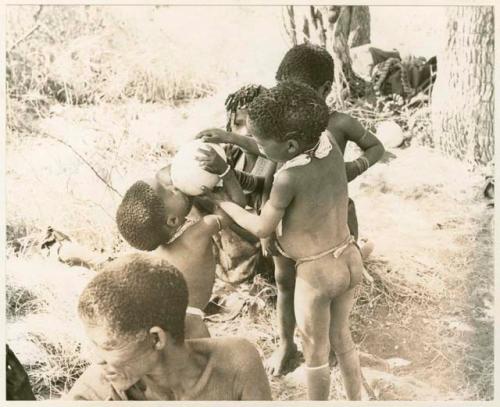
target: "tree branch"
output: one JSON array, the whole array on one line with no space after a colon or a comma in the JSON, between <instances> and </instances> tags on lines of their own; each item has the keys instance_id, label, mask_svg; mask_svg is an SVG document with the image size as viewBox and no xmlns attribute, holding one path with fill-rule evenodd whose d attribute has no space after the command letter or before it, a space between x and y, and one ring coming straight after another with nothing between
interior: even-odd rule
<instances>
[{"instance_id":1,"label":"tree branch","mask_svg":"<svg viewBox=\"0 0 500 407\"><path fill-rule=\"evenodd\" d=\"M37 11L34 16L35 25L24 35L10 47L8 51L9 53L22 42L25 40L37 30L41 25L39 22L37 22L43 8L43 5L40 5L38 10Z\"/></svg>"},{"instance_id":2,"label":"tree branch","mask_svg":"<svg viewBox=\"0 0 500 407\"><path fill-rule=\"evenodd\" d=\"M50 138L64 145L70 149L77 157L91 169L94 173L107 187L113 191L119 196L123 199L123 195L118 192L113 186L109 184L87 160L77 151L69 144L62 140L56 137L46 133L45 135Z\"/></svg>"}]
</instances>

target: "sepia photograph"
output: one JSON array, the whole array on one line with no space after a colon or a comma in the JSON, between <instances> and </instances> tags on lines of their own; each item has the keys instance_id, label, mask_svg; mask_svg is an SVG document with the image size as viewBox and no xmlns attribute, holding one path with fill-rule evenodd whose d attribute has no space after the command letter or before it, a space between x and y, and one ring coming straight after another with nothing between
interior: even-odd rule
<instances>
[{"instance_id":1,"label":"sepia photograph","mask_svg":"<svg viewBox=\"0 0 500 407\"><path fill-rule=\"evenodd\" d=\"M5 400L174 401L419 401L423 402L494 401L495 266L494 261L494 133L495 9L491 5L262 5L5 4L5 136L4 191L5 215L4 282Z\"/></svg>"}]
</instances>

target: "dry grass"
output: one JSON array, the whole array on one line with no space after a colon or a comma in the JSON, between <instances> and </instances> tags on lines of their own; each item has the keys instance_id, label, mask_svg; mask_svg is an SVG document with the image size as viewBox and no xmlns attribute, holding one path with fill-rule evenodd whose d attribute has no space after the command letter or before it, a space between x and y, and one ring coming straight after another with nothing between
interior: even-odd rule
<instances>
[{"instance_id":1,"label":"dry grass","mask_svg":"<svg viewBox=\"0 0 500 407\"><path fill-rule=\"evenodd\" d=\"M52 398L69 386L87 364L73 306L64 297L77 298L77 284L83 284L90 275L80 276L79 268L70 268L41 258L36 244L43 229L50 223L88 246L118 251L125 249L115 229L113 217L118 198L72 150L54 139L64 140L90 162L117 191L122 192L138 178L149 175L166 163L177 146L193 137L197 129L224 119L221 94L186 107L168 108L132 102L116 106L62 107L38 123L42 136L14 140L7 146L8 192L7 210L9 236L25 243L20 253L10 249L7 282L9 321L7 338L28 368L39 398ZM491 236L488 228L473 219L482 219L484 208L476 192L482 176L468 173L462 165L421 147L412 146L394 151L398 158L374 167L361 179L350 184L350 193L356 203L362 236L369 236L376 243L376 252L365 264L376 283L372 286L365 283L360 287L351 322L354 338L361 348L382 357L402 357L412 361L411 367L399 371L425 381L432 376L444 398L477 400L492 397L492 325L488 323L473 325L477 338L465 333L457 338L450 327L467 320L468 310L462 301L477 287L478 277L465 278L455 270L475 270L472 260L490 256ZM223 287L224 296L243 303L242 313L230 321L210 324L214 335L241 335L257 345L264 359L277 347L274 288L261 279L237 288ZM280 378L270 378L274 397L281 400L306 399L303 368ZM482 228L486 228L479 246L485 249L476 254L463 250ZM333 398L346 399L340 376L335 370L331 392ZM65 321L64 329L53 337L42 320L57 328L58 321ZM34 149L43 147L47 152L46 159L34 158ZM75 289L70 295L52 282L60 282L62 289L70 280ZM421 161L425 162L434 172L415 171ZM491 282L486 276L479 285L487 290ZM450 323L445 322L448 314L459 312ZM176 133L165 134L165 128L176 128ZM480 300L485 293L475 290L475 296ZM477 309L486 309L484 304L478 302ZM432 245L437 238L441 245Z\"/></svg>"},{"instance_id":2,"label":"dry grass","mask_svg":"<svg viewBox=\"0 0 500 407\"><path fill-rule=\"evenodd\" d=\"M131 11L121 7L73 7L45 6L35 22L38 6L9 6L7 20L7 145L6 149L7 235L7 340L28 370L38 398L55 398L72 384L88 362L88 354L75 311L78 294L93 273L81 268L64 266L42 256L38 247L40 236L49 224L89 247L118 253L126 248L115 227L114 214L121 194L137 179L150 176L166 163L179 145L193 138L199 130L224 123L223 101L228 92L256 78L267 87L273 83L273 74L287 45L281 38L280 27L260 30L273 24L274 8L240 9L229 16L225 8L215 7L187 15L184 9L172 7L145 7ZM347 111L373 131L379 122L390 118L402 125L406 138L403 149L393 150L397 158L379 164L350 185L350 194L356 203L362 237L371 237L377 249L365 265L375 280L374 285L361 284L352 317L352 333L360 348L382 357L403 357L413 362L397 373L416 377L439 387L443 399L491 400L493 392L493 329L491 305L493 299L492 226L480 195L481 174L471 174L460 164L417 145L432 145L429 108L426 103L411 107L389 97L372 101L351 103ZM210 324L213 335L243 335L257 345L262 357L268 357L277 346L274 286L260 278L236 288L218 285L226 300L242 305L241 314L228 321ZM300 367L291 374L270 380L275 399L298 400L307 397L303 371ZM340 375L334 369L331 398L346 399ZM39 22L40 26L16 45Z\"/></svg>"},{"instance_id":3,"label":"dry grass","mask_svg":"<svg viewBox=\"0 0 500 407\"><path fill-rule=\"evenodd\" d=\"M50 259L39 256L32 256L26 259L9 258L6 269L7 315L8 327L6 333L6 340L27 369L35 395L39 398L58 398L61 392L70 387L88 363L87 352L81 347L85 342L84 335L76 315L76 306L79 293L94 273L89 270L77 267L70 268Z\"/></svg>"},{"instance_id":4,"label":"dry grass","mask_svg":"<svg viewBox=\"0 0 500 407\"><path fill-rule=\"evenodd\" d=\"M272 73L287 45L281 38L278 8L265 9L234 7L230 14L224 7L199 7L195 10L183 7L145 6L141 7L71 6L9 6L7 14L7 86L9 98L8 113L15 109L13 100L22 100L36 110L53 100L71 104L118 102L131 98L144 102L162 103L204 97L225 86L234 87L257 69L266 74L256 76L265 81L272 78ZM262 58L262 62L251 67L245 64L249 48L254 50L254 58ZM275 47L262 48L262 41L272 35ZM240 31L237 36L229 34L235 25L239 25ZM267 30L256 29L267 25Z\"/></svg>"}]
</instances>

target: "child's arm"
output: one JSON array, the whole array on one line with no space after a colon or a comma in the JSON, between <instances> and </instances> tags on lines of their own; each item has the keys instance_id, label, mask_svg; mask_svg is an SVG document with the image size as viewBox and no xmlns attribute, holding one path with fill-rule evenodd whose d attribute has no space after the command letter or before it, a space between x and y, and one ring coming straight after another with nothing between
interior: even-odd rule
<instances>
[{"instance_id":1,"label":"child's arm","mask_svg":"<svg viewBox=\"0 0 500 407\"><path fill-rule=\"evenodd\" d=\"M271 191L269 200L263 207L260 215L253 214L233 203L228 201L220 202L219 205L235 222L259 238L264 238L268 237L273 233L284 216L286 208L289 206L294 196L294 189L291 181L287 173L283 172L275 181Z\"/></svg>"},{"instance_id":2,"label":"child's arm","mask_svg":"<svg viewBox=\"0 0 500 407\"><path fill-rule=\"evenodd\" d=\"M268 200L273 182L274 176L276 169L276 162L273 167L265 174L264 181L262 196L261 207L263 207ZM262 253L265 257L271 256L275 256L279 254L275 248L275 241L276 237L274 233L270 235L270 236L260 240Z\"/></svg>"},{"instance_id":3,"label":"child's arm","mask_svg":"<svg viewBox=\"0 0 500 407\"><path fill-rule=\"evenodd\" d=\"M331 126L332 133L338 132L343 135L345 139L356 143L364 153L359 158L351 162L346 162L346 170L348 182L352 180L365 171L371 166L381 159L385 151L384 147L380 140L373 134L364 128L358 120L348 115L340 113L336 113Z\"/></svg>"},{"instance_id":4,"label":"child's arm","mask_svg":"<svg viewBox=\"0 0 500 407\"><path fill-rule=\"evenodd\" d=\"M218 128L211 129L205 130L199 133L196 138L208 143L213 143L218 144L222 143L227 144L234 144L240 147L244 150L252 154L257 155L262 155L258 148L257 144L253 138L248 136L243 136L232 132L228 132Z\"/></svg>"},{"instance_id":5,"label":"child's arm","mask_svg":"<svg viewBox=\"0 0 500 407\"><path fill-rule=\"evenodd\" d=\"M228 227L232 222L231 218L221 210L219 209L213 214L207 215L202 218L196 225L197 226L193 231L193 237L210 241L211 237L226 227Z\"/></svg>"},{"instance_id":6,"label":"child's arm","mask_svg":"<svg viewBox=\"0 0 500 407\"><path fill-rule=\"evenodd\" d=\"M196 158L202 168L209 172L216 174L223 179L223 184L225 192L228 194L230 200L243 207L246 205L246 198L243 192L243 190L234 172L228 163L226 163L222 157L210 146L206 146L206 148L201 148L198 150L198 154Z\"/></svg>"},{"instance_id":7,"label":"child's arm","mask_svg":"<svg viewBox=\"0 0 500 407\"><path fill-rule=\"evenodd\" d=\"M235 173L227 163L226 165L228 166L226 175L222 177L223 181L224 190L228 195L231 200L240 206L245 207L246 205L246 198L242 188L236 177Z\"/></svg>"},{"instance_id":8,"label":"child's arm","mask_svg":"<svg viewBox=\"0 0 500 407\"><path fill-rule=\"evenodd\" d=\"M218 209L217 204L210 199L206 197L196 197L194 201L194 206L204 214L218 214L226 217L224 218L229 218L227 214L219 208ZM236 233L241 237L251 243L255 243L260 240L243 228L235 223L231 219L228 227Z\"/></svg>"}]
</instances>

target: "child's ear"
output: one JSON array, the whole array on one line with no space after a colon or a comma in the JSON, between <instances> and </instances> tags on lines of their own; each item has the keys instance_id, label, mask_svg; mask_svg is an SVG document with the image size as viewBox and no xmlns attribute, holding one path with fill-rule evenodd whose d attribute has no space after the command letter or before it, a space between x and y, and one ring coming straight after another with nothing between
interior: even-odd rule
<instances>
[{"instance_id":1,"label":"child's ear","mask_svg":"<svg viewBox=\"0 0 500 407\"><path fill-rule=\"evenodd\" d=\"M299 143L295 139L291 139L287 141L287 150L289 154L294 155L298 153L299 151Z\"/></svg>"},{"instance_id":2,"label":"child's ear","mask_svg":"<svg viewBox=\"0 0 500 407\"><path fill-rule=\"evenodd\" d=\"M166 187L170 186L172 185L171 176L171 168L170 164L169 164L158 171L155 175L155 179L161 186Z\"/></svg>"},{"instance_id":3,"label":"child's ear","mask_svg":"<svg viewBox=\"0 0 500 407\"><path fill-rule=\"evenodd\" d=\"M332 89L332 83L331 81L327 81L322 85L321 85L318 91L321 97L324 99L328 96Z\"/></svg>"},{"instance_id":4,"label":"child's ear","mask_svg":"<svg viewBox=\"0 0 500 407\"><path fill-rule=\"evenodd\" d=\"M177 227L179 223L179 219L177 216L173 215L168 215L166 221L167 226L172 227L172 228Z\"/></svg>"}]
</instances>

